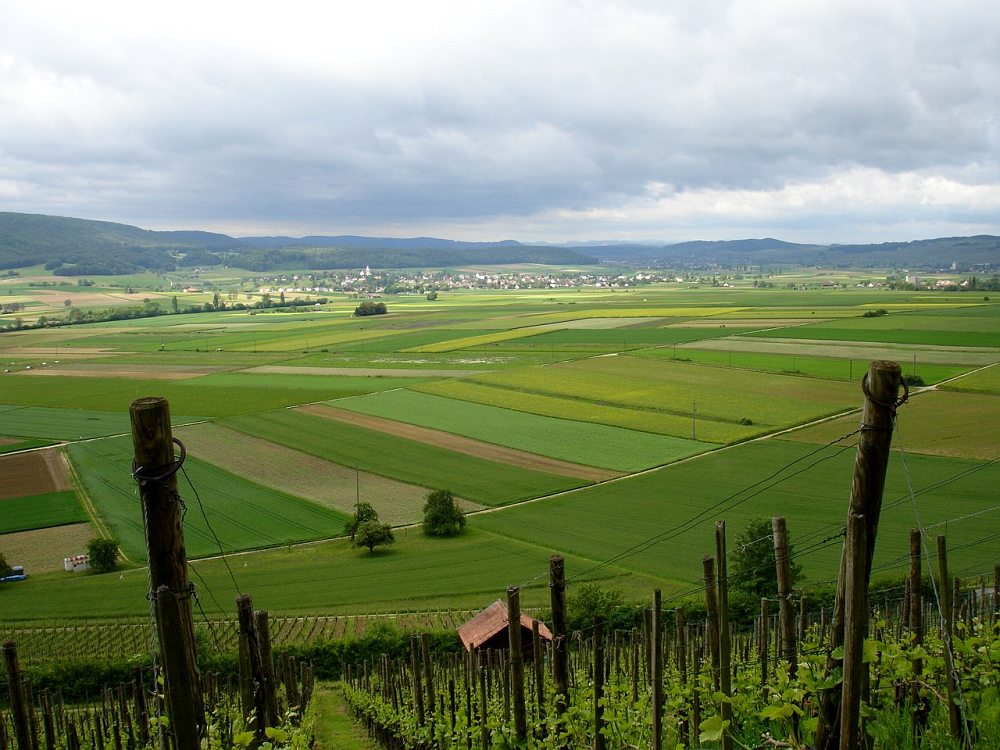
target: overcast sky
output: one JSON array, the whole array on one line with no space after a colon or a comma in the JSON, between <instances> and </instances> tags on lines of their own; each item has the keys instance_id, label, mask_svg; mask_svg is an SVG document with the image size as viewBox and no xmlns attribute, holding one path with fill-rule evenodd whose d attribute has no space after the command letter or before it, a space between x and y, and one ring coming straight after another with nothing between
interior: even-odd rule
<instances>
[{"instance_id":1,"label":"overcast sky","mask_svg":"<svg viewBox=\"0 0 1000 750\"><path fill-rule=\"evenodd\" d=\"M770 236L799 241L860 242L1000 232L1000 35L995 0L720 0L379 2L200 2L0 0L0 210L107 219L155 229L200 228L235 234L366 234L530 241L725 239Z\"/></svg>"}]
</instances>

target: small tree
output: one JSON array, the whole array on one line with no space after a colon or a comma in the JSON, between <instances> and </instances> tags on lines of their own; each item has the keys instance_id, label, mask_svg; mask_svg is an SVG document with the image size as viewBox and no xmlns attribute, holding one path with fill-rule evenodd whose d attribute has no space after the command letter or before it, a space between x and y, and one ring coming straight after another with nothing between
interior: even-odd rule
<instances>
[{"instance_id":1,"label":"small tree","mask_svg":"<svg viewBox=\"0 0 1000 750\"><path fill-rule=\"evenodd\" d=\"M375 547L387 545L394 543L394 537L389 524L384 524L376 520L363 522L357 529L353 540L353 546L357 548L363 547L368 549L371 554L374 551Z\"/></svg>"},{"instance_id":2,"label":"small tree","mask_svg":"<svg viewBox=\"0 0 1000 750\"><path fill-rule=\"evenodd\" d=\"M367 522L372 521L378 522L379 518L377 513L371 504L366 502L360 502L355 504L355 512L353 517L345 523L345 532L354 540L360 526Z\"/></svg>"},{"instance_id":3,"label":"small tree","mask_svg":"<svg viewBox=\"0 0 1000 750\"><path fill-rule=\"evenodd\" d=\"M730 566L729 581L733 589L757 600L762 597L776 595L778 591L772 524L769 519L753 518L739 538L730 556ZM801 566L794 562L793 545L789 543L788 550L791 561L791 576L793 585L801 575Z\"/></svg>"},{"instance_id":4,"label":"small tree","mask_svg":"<svg viewBox=\"0 0 1000 750\"><path fill-rule=\"evenodd\" d=\"M97 573L105 573L114 570L117 564L118 552L118 546L116 541L112 539L102 538L93 538L86 545L87 552L91 566Z\"/></svg>"},{"instance_id":5,"label":"small tree","mask_svg":"<svg viewBox=\"0 0 1000 750\"><path fill-rule=\"evenodd\" d=\"M466 521L464 513L457 507L453 493L449 490L438 490L428 494L423 510L423 530L426 535L437 536L449 536L461 533L464 529Z\"/></svg>"},{"instance_id":6,"label":"small tree","mask_svg":"<svg viewBox=\"0 0 1000 750\"><path fill-rule=\"evenodd\" d=\"M6 577L12 573L12 568L8 563L3 553L0 553L0 577Z\"/></svg>"}]
</instances>

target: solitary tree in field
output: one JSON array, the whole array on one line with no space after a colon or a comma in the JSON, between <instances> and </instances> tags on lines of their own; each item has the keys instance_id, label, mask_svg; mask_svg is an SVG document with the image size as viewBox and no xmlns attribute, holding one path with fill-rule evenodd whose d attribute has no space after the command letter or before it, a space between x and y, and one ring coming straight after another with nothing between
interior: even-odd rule
<instances>
[{"instance_id":1,"label":"solitary tree in field","mask_svg":"<svg viewBox=\"0 0 1000 750\"><path fill-rule=\"evenodd\" d=\"M438 490L428 494L423 510L423 530L426 535L437 536L451 536L462 532L465 527L466 520L462 511L457 507L453 493L449 490Z\"/></svg>"},{"instance_id":2,"label":"solitary tree in field","mask_svg":"<svg viewBox=\"0 0 1000 750\"><path fill-rule=\"evenodd\" d=\"M374 551L375 547L388 545L394 543L394 537L389 525L375 520L362 523L357 529L353 541L353 546L357 548L363 547L368 549L370 553Z\"/></svg>"},{"instance_id":3,"label":"solitary tree in field","mask_svg":"<svg viewBox=\"0 0 1000 750\"><path fill-rule=\"evenodd\" d=\"M96 572L101 573L109 572L115 569L117 563L118 553L118 545L113 539L99 538L93 538L87 543L86 547L91 566Z\"/></svg>"},{"instance_id":4,"label":"solitary tree in field","mask_svg":"<svg viewBox=\"0 0 1000 750\"><path fill-rule=\"evenodd\" d=\"M355 504L355 512L352 518L345 523L345 532L354 540L360 526L367 522L372 521L378 522L379 518L377 513L371 504L366 502L360 502Z\"/></svg>"},{"instance_id":5,"label":"solitary tree in field","mask_svg":"<svg viewBox=\"0 0 1000 750\"><path fill-rule=\"evenodd\" d=\"M777 595L778 590L772 524L769 519L755 518L750 521L738 540L730 558L729 583L736 591L740 591L756 599L761 597ZM790 542L788 548L791 564L792 584L801 576L801 565L794 562L793 547Z\"/></svg>"}]
</instances>

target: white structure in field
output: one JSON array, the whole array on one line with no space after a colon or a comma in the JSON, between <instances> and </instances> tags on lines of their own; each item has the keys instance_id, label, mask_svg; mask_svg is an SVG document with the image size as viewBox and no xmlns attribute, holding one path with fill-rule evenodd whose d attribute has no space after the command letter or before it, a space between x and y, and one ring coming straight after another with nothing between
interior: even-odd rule
<instances>
[{"instance_id":1,"label":"white structure in field","mask_svg":"<svg viewBox=\"0 0 1000 750\"><path fill-rule=\"evenodd\" d=\"M85 554L64 558L64 570L68 572L76 572L86 570L90 568L89 556Z\"/></svg>"}]
</instances>

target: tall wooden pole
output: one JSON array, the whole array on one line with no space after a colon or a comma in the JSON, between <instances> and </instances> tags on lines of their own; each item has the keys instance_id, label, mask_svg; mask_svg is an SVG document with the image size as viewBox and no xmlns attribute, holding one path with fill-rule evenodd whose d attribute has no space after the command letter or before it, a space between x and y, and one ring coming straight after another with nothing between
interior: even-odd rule
<instances>
[{"instance_id":1,"label":"tall wooden pole","mask_svg":"<svg viewBox=\"0 0 1000 750\"><path fill-rule=\"evenodd\" d=\"M593 649L593 683L594 689L593 698L594 734L593 750L606 750L606 739L603 732L604 726L604 712L603 701L605 677L604 618L596 616L594 622Z\"/></svg>"},{"instance_id":2,"label":"tall wooden pole","mask_svg":"<svg viewBox=\"0 0 1000 750\"><path fill-rule=\"evenodd\" d=\"M909 620L908 624L912 647L920 647L923 641L923 630L922 613L923 605L921 593L921 534L919 529L911 529L909 536L910 567L908 583L909 608ZM918 681L922 679L923 667L923 660L918 656L912 660L914 681L911 690L912 712L911 716L916 743L926 727L929 710L928 702L921 696Z\"/></svg>"},{"instance_id":3,"label":"tall wooden pole","mask_svg":"<svg viewBox=\"0 0 1000 750\"><path fill-rule=\"evenodd\" d=\"M191 683L192 675L187 668L185 652L181 649L164 647L164 643L169 642L182 627L182 608L184 599L166 586L160 586L156 593L157 623L162 652L169 722L169 731L172 736L172 745L178 750L200 750L200 732L195 713L197 704L187 698L197 690Z\"/></svg>"},{"instance_id":4,"label":"tall wooden pole","mask_svg":"<svg viewBox=\"0 0 1000 750\"><path fill-rule=\"evenodd\" d=\"M719 658L720 690L726 698L732 698L730 635L728 600L728 581L725 521L717 521L716 526L716 561L718 572L718 580L719 616L718 620L719 634ZM723 700L721 707L721 715L724 723L729 722L722 736L722 750L729 750L733 748L732 704L730 700Z\"/></svg>"},{"instance_id":5,"label":"tall wooden pole","mask_svg":"<svg viewBox=\"0 0 1000 750\"><path fill-rule=\"evenodd\" d=\"M524 671L521 620L519 597L519 589L515 587L507 587L508 629L510 652L512 700L513 702L515 739L519 746L527 742L527 727L524 685Z\"/></svg>"},{"instance_id":6,"label":"tall wooden pole","mask_svg":"<svg viewBox=\"0 0 1000 750\"><path fill-rule=\"evenodd\" d=\"M789 676L794 679L797 672L797 653L793 606L791 599L792 587L791 561L789 551L786 521L784 517L773 517L772 521L773 539L778 588L782 655L788 666Z\"/></svg>"},{"instance_id":7,"label":"tall wooden pole","mask_svg":"<svg viewBox=\"0 0 1000 750\"><path fill-rule=\"evenodd\" d=\"M859 723L863 674L863 648L867 609L865 590L864 558L866 545L866 525L864 517L853 514L849 519L847 542L845 594L845 620L841 719L839 745L839 750L854 750L860 746Z\"/></svg>"},{"instance_id":8,"label":"tall wooden pole","mask_svg":"<svg viewBox=\"0 0 1000 750\"><path fill-rule=\"evenodd\" d=\"M704 582L706 601L706 612L707 616L706 623L708 644L711 657L713 684L715 691L719 690L719 636L718 613L718 603L716 591L715 560L713 556L704 556L703 561Z\"/></svg>"},{"instance_id":9,"label":"tall wooden pole","mask_svg":"<svg viewBox=\"0 0 1000 750\"><path fill-rule=\"evenodd\" d=\"M182 524L182 510L177 488L175 460L168 402L162 396L136 399L130 406L130 419L134 450L134 474L138 484L144 522L150 581L150 596L157 596L160 589L164 586L178 598L179 627L159 646L164 653L164 661L183 668L188 674L183 678L174 678L175 689L191 690L178 698L194 707L193 713L200 735L205 727L204 709L196 660L193 613ZM181 656L166 653L174 649L181 651ZM168 683L172 680L168 672L166 678Z\"/></svg>"},{"instance_id":10,"label":"tall wooden pole","mask_svg":"<svg viewBox=\"0 0 1000 750\"><path fill-rule=\"evenodd\" d=\"M11 717L14 727L18 750L31 750L33 744L32 740L29 715L30 699L25 699L24 690L15 643L11 641L7 641L2 644L2 649L7 677Z\"/></svg>"},{"instance_id":11,"label":"tall wooden pole","mask_svg":"<svg viewBox=\"0 0 1000 750\"><path fill-rule=\"evenodd\" d=\"M965 746L963 729L958 705L956 701L957 687L952 645L953 625L955 613L952 609L949 585L946 537L941 535L936 538L939 572L940 600L940 606L945 649L946 686L950 732L952 736L961 746Z\"/></svg>"},{"instance_id":12,"label":"tall wooden pole","mask_svg":"<svg viewBox=\"0 0 1000 750\"><path fill-rule=\"evenodd\" d=\"M557 714L561 716L568 708L569 684L566 616L565 609L565 583L564 560L562 556L551 556L550 561L550 597L552 613L553 627L552 657L553 661L553 677L556 691L555 704Z\"/></svg>"},{"instance_id":13,"label":"tall wooden pole","mask_svg":"<svg viewBox=\"0 0 1000 750\"><path fill-rule=\"evenodd\" d=\"M880 514L901 376L899 363L873 360L863 382L864 401L861 432L855 461L848 518L861 515L864 523L864 549L852 552L852 561L861 567L859 576L846 569L850 540L846 540L842 556L830 639L831 651L844 645L845 631L845 605L848 577L855 579L865 600L864 606L859 607L862 631L867 630L867 594ZM841 689L837 687L825 691L822 697L815 745L818 750L830 750L840 747L841 721ZM837 660L830 658L827 669L833 671L839 666Z\"/></svg>"},{"instance_id":14,"label":"tall wooden pole","mask_svg":"<svg viewBox=\"0 0 1000 750\"><path fill-rule=\"evenodd\" d=\"M651 750L661 750L662 746L663 680L663 664L661 606L661 593L660 589L655 589L653 607L651 613L650 653L651 658L652 700L652 724L651 731L652 735Z\"/></svg>"}]
</instances>

